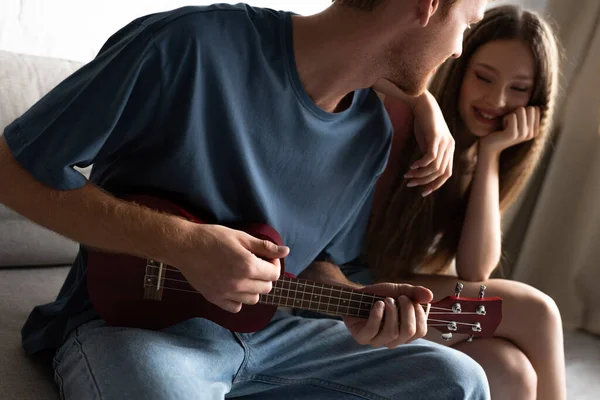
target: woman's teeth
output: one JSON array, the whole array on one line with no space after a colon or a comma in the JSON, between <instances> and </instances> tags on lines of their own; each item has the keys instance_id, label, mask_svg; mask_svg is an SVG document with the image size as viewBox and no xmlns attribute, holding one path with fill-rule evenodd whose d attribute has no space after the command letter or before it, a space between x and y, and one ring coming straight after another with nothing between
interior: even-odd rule
<instances>
[{"instance_id":1,"label":"woman's teeth","mask_svg":"<svg viewBox=\"0 0 600 400\"><path fill-rule=\"evenodd\" d=\"M479 110L477 110L480 115L486 119L491 120L495 119L496 118L495 116L484 112Z\"/></svg>"}]
</instances>

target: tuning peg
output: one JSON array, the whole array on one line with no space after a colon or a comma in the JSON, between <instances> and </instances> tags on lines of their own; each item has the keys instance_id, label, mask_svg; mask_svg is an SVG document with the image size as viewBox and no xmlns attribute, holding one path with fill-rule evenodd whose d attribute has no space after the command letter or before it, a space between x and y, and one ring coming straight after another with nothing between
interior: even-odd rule
<instances>
[{"instance_id":1,"label":"tuning peg","mask_svg":"<svg viewBox=\"0 0 600 400\"><path fill-rule=\"evenodd\" d=\"M486 287L485 285L481 285L480 287L479 296L480 299L484 298L484 294L485 294Z\"/></svg>"},{"instance_id":2,"label":"tuning peg","mask_svg":"<svg viewBox=\"0 0 600 400\"><path fill-rule=\"evenodd\" d=\"M452 333L442 333L441 338L446 341L448 341L452 339L453 335Z\"/></svg>"},{"instance_id":3,"label":"tuning peg","mask_svg":"<svg viewBox=\"0 0 600 400\"><path fill-rule=\"evenodd\" d=\"M469 335L469 338L468 336L467 342L469 342L469 343L473 341L474 337L474 335Z\"/></svg>"},{"instance_id":4,"label":"tuning peg","mask_svg":"<svg viewBox=\"0 0 600 400\"><path fill-rule=\"evenodd\" d=\"M455 297L460 297L460 295L463 289L463 284L461 282L457 282L455 289Z\"/></svg>"}]
</instances>

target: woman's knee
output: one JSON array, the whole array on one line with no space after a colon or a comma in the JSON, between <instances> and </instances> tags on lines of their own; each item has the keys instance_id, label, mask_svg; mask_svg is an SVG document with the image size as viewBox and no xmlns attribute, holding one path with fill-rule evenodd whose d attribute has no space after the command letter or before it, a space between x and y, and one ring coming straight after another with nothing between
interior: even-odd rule
<instances>
[{"instance_id":1,"label":"woman's knee","mask_svg":"<svg viewBox=\"0 0 600 400\"><path fill-rule=\"evenodd\" d=\"M514 287L510 290L515 292L515 297L519 306L510 311L521 314L519 319L529 326L534 326L535 330L562 330L562 323L560 311L555 301L549 296L543 292L531 286L515 281L505 281Z\"/></svg>"}]
</instances>

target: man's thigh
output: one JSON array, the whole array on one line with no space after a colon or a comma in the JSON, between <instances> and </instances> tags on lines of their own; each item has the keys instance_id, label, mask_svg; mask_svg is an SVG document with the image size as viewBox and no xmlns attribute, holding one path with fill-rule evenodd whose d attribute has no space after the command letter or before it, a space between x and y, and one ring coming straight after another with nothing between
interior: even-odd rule
<instances>
[{"instance_id":1,"label":"man's thigh","mask_svg":"<svg viewBox=\"0 0 600 400\"><path fill-rule=\"evenodd\" d=\"M270 325L257 333L241 336L249 353L248 359L235 380L232 391L228 398L252 399L257 398L268 400L293 393L295 399L315 399L315 391L321 393L319 398L344 399L489 399L489 390L484 371L474 360L459 351L424 340L419 340L392 350L358 345L340 320L304 318L278 313Z\"/></svg>"},{"instance_id":2,"label":"man's thigh","mask_svg":"<svg viewBox=\"0 0 600 400\"><path fill-rule=\"evenodd\" d=\"M193 319L176 325L163 331L152 331L108 326L101 321L93 321L83 325L73 332L56 354L54 366L55 376L62 398L70 400L90 399L157 399L223 399L230 390L233 379L244 359L244 349L234 334L206 320Z\"/></svg>"}]
</instances>

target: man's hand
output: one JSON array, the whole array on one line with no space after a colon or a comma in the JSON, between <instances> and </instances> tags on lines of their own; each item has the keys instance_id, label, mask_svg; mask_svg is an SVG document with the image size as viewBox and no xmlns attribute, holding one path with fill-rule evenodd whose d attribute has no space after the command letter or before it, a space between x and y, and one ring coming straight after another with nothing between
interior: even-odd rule
<instances>
[{"instance_id":1,"label":"man's hand","mask_svg":"<svg viewBox=\"0 0 600 400\"><path fill-rule=\"evenodd\" d=\"M415 133L417 142L424 156L415 162L405 176L409 181L407 187L423 186L422 193L424 197L441 187L452 175L455 144L454 139L450 132L440 108L435 99L428 91L414 100L413 111L415 118Z\"/></svg>"},{"instance_id":2,"label":"man's hand","mask_svg":"<svg viewBox=\"0 0 600 400\"><path fill-rule=\"evenodd\" d=\"M344 317L344 322L358 343L375 347L385 346L391 349L403 344L407 344L419 338L424 337L427 332L427 317L421 303L428 303L432 301L433 295L431 291L421 286L414 286L406 284L382 283L365 287L360 291L386 296L386 303L379 301L375 303L368 320L352 317Z\"/></svg>"},{"instance_id":3,"label":"man's hand","mask_svg":"<svg viewBox=\"0 0 600 400\"><path fill-rule=\"evenodd\" d=\"M270 241L258 239L244 232L217 225L190 224L190 231L187 235L189 239L183 249L179 249L174 253L177 258L173 263L183 274L192 286L202 294L207 300L220 307L233 313L239 312L244 304L252 305L258 303L260 294L268 294L272 288L272 282L280 278L280 264L279 259L288 255L290 249L285 246L278 246Z\"/></svg>"}]
</instances>

